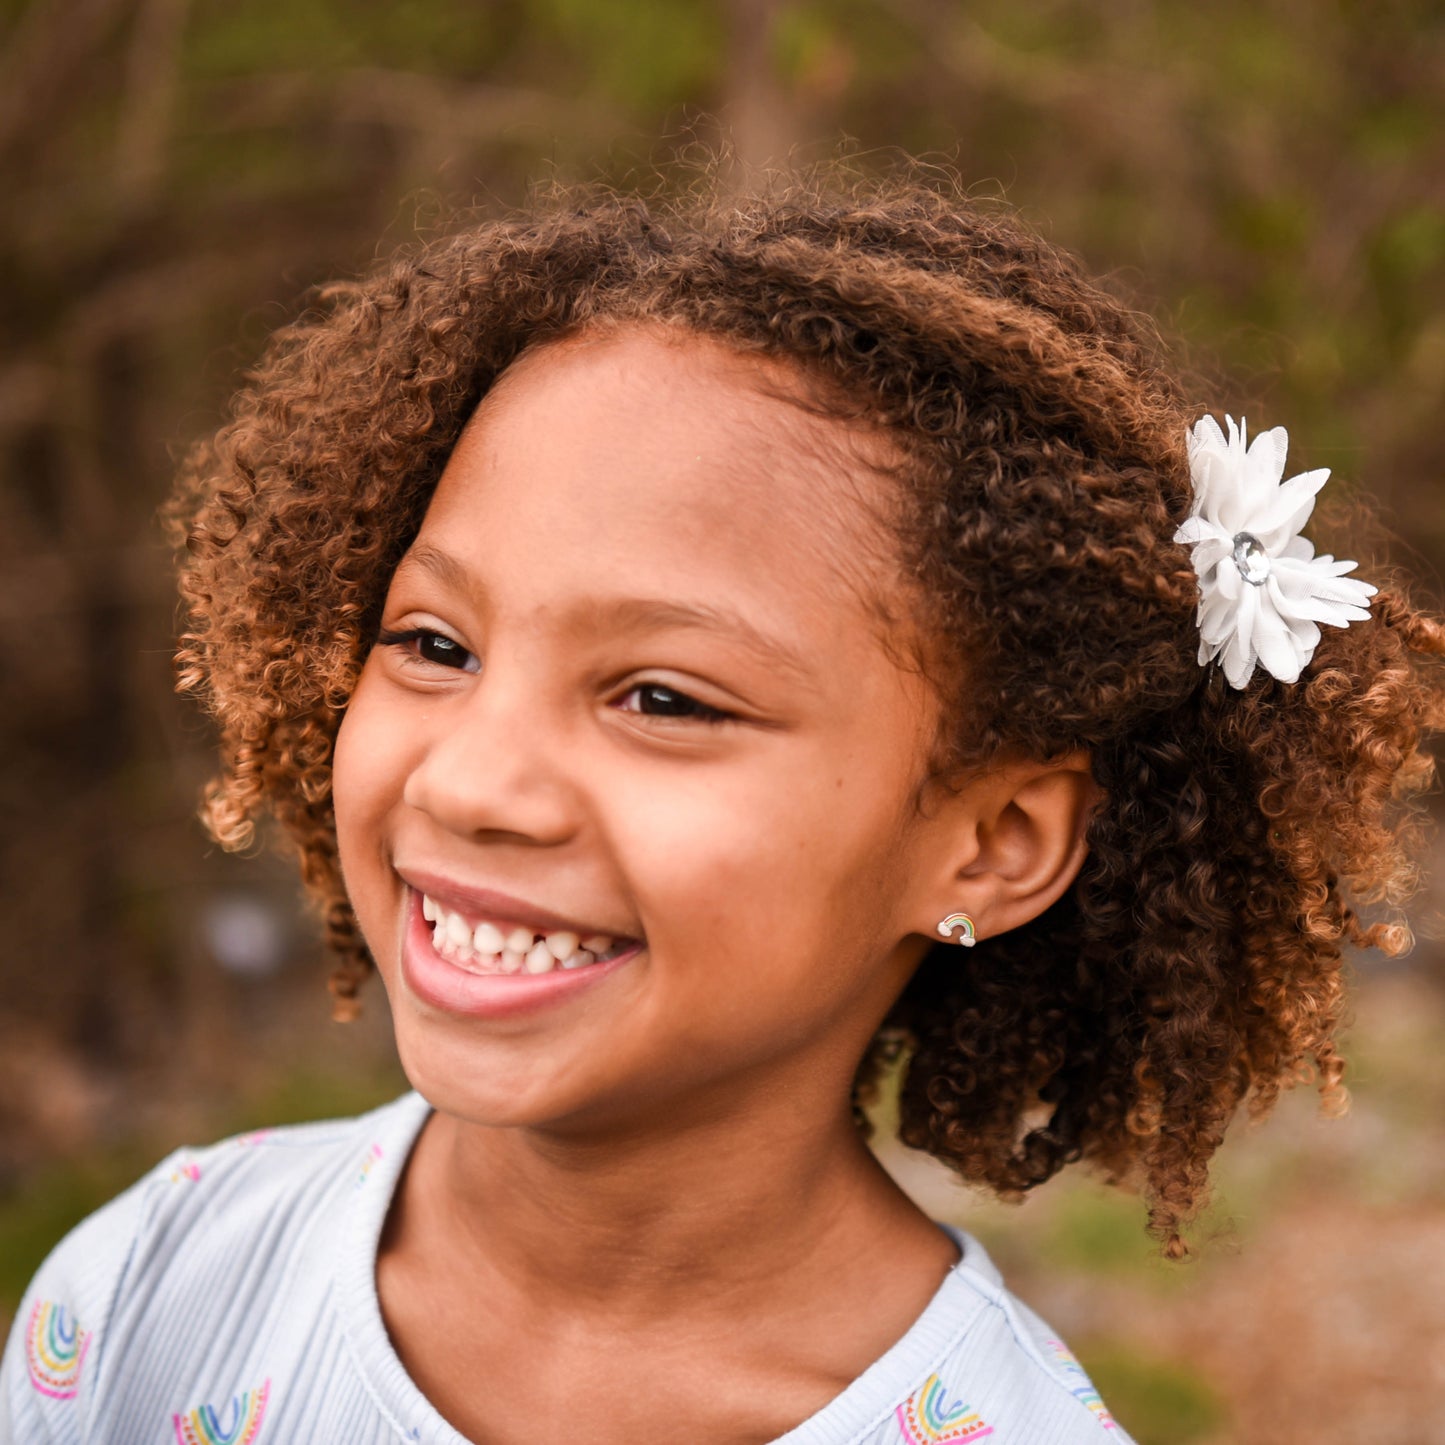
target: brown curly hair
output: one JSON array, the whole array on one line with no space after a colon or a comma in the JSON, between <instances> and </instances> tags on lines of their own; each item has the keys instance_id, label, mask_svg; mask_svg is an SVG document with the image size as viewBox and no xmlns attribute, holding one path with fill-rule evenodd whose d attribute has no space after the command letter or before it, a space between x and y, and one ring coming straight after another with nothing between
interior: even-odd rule
<instances>
[{"instance_id":1,"label":"brown curly hair","mask_svg":"<svg viewBox=\"0 0 1445 1445\"><path fill-rule=\"evenodd\" d=\"M1151 1229L1172 1255L1205 1194L1208 1162L1242 1102L1260 1111L1314 1067L1327 1097L1343 1097L1334 1036L1341 1017L1344 944L1402 952L1411 939L1402 922L1363 923L1355 904L1402 901L1417 888L1422 811L1411 799L1434 778L1421 738L1445 717L1434 657L1445 653L1445 625L1411 605L1403 581L1373 561L1364 574L1382 584L1368 622L1327 630L1297 685L1258 672L1243 692L1197 662L1197 585L1188 550L1170 539L1190 507L1186 406L1150 327L1007 213L910 176L839 191L817 179L753 200L643 200L572 191L409 249L365 279L320 289L311 310L276 335L236 401L232 421L188 459L170 516L189 541L181 581L191 620L179 650L181 688L202 697L219 722L223 767L207 792L205 819L224 846L247 846L258 815L272 813L294 845L339 960L331 987L344 1014L371 965L339 877L330 787L333 738L374 633L391 572L417 530L444 462L478 402L522 349L599 325L667 323L791 361L836 411L872 418L906 456L897 543L925 633L945 661L936 678L945 720L937 770L984 766L1006 749L1046 758L1085 748L1106 799L1088 824L1088 855L1073 889L1031 923L983 943L976 967L958 971L941 947L925 958L858 1072L858 1096L868 1096L883 1060L905 1051L900 1136L973 1180L1015 1197L1081 1158L1144 1189Z\"/></svg>"}]
</instances>

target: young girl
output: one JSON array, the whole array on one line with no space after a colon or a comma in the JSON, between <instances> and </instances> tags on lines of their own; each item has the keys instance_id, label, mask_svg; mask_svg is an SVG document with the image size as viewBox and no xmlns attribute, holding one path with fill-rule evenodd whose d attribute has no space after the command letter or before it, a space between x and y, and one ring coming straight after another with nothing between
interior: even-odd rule
<instances>
[{"instance_id":1,"label":"young girl","mask_svg":"<svg viewBox=\"0 0 1445 1445\"><path fill-rule=\"evenodd\" d=\"M1355 904L1409 894L1417 820L1397 804L1432 776L1420 739L1441 722L1444 633L1374 561L1362 579L1299 536L1325 472L1284 481L1285 434L1220 427L1170 381L1140 321L1009 218L904 180L843 199L803 185L782 200L664 207L575 196L420 247L279 332L220 435L191 460L177 512L190 522L182 680L220 720L224 767L207 800L215 836L239 848L269 812L293 843L339 959L332 987L346 1013L373 966L385 985L412 1094L369 1115L181 1150L59 1245L22 1304L2 1369L0 1437L37 1442L703 1442L806 1445L1126 1440L1066 1347L1006 1288L976 1240L926 1219L872 1159L860 1111L886 1063L902 1055L901 1139L1009 1197L1082 1160L1143 1191L1151 1233L1176 1257L1226 1126L1243 1104L1261 1111L1312 1066L1338 1099L1342 947L1405 948L1403 924L1362 921Z\"/></svg>"}]
</instances>

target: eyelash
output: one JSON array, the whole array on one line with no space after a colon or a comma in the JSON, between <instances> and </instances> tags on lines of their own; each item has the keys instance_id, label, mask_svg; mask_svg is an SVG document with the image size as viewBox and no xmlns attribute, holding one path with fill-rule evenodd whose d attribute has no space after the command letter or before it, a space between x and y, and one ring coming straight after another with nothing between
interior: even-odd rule
<instances>
[{"instance_id":1,"label":"eyelash","mask_svg":"<svg viewBox=\"0 0 1445 1445\"><path fill-rule=\"evenodd\" d=\"M425 664L465 672L466 667L421 654L419 644L440 643L460 657L472 659L473 655L452 639L431 629L417 628L400 631L380 630L377 639L378 645L412 649L412 655ZM626 709L647 716L680 719L715 725L734 720L732 714L705 704L676 688L660 683L643 682L634 685L623 697L643 692L660 693L689 704L693 710L688 713L642 713L640 709Z\"/></svg>"},{"instance_id":2,"label":"eyelash","mask_svg":"<svg viewBox=\"0 0 1445 1445\"><path fill-rule=\"evenodd\" d=\"M628 711L637 711L639 715L699 722L710 726L732 721L733 715L700 702L682 691L664 684L643 682L635 685L623 696L630 697L636 693L648 692L665 694L689 704L693 710L689 713L642 713L640 709L628 709Z\"/></svg>"},{"instance_id":3,"label":"eyelash","mask_svg":"<svg viewBox=\"0 0 1445 1445\"><path fill-rule=\"evenodd\" d=\"M377 640L378 645L408 648L419 661L435 666L462 671L466 670L464 666L458 666L452 662L426 656L412 645L430 642L443 644L448 648L455 649L455 655L469 659L474 656L452 639L432 629L415 628L401 631L380 630Z\"/></svg>"}]
</instances>

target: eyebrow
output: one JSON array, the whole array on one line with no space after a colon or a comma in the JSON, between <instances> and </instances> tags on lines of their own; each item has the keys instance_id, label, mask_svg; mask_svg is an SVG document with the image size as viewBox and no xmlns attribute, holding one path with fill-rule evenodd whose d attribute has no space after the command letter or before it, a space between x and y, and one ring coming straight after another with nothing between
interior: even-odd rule
<instances>
[{"instance_id":1,"label":"eyebrow","mask_svg":"<svg viewBox=\"0 0 1445 1445\"><path fill-rule=\"evenodd\" d=\"M452 590L463 592L470 590L470 582L464 569L453 557L437 548L426 544L418 544L409 549L395 569L399 572L415 567L431 573L437 580Z\"/></svg>"},{"instance_id":2,"label":"eyebrow","mask_svg":"<svg viewBox=\"0 0 1445 1445\"><path fill-rule=\"evenodd\" d=\"M800 679L808 678L811 673L801 655L778 639L763 631L736 613L706 604L668 599L624 598L602 604L587 620L588 631L616 626L625 630L660 631L684 628L699 628L731 638L766 663L781 669Z\"/></svg>"},{"instance_id":3,"label":"eyebrow","mask_svg":"<svg viewBox=\"0 0 1445 1445\"><path fill-rule=\"evenodd\" d=\"M811 679L811 672L801 654L737 613L705 603L662 598L626 597L602 601L574 619L573 630L593 634L619 629L634 631L661 631L696 627L729 637L763 661L784 670L799 679ZM433 546L419 545L409 551L398 568L418 567L428 572L449 589L464 593L475 591L473 580L457 559Z\"/></svg>"}]
</instances>

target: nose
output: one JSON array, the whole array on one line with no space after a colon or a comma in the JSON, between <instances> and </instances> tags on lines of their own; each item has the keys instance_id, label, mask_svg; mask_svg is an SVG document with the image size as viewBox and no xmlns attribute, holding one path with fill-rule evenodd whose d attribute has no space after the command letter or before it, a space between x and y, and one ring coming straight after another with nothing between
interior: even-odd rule
<instances>
[{"instance_id":1,"label":"nose","mask_svg":"<svg viewBox=\"0 0 1445 1445\"><path fill-rule=\"evenodd\" d=\"M403 791L403 803L423 813L447 832L465 838L497 836L538 845L557 845L575 835L579 819L579 797L566 771L567 746L529 679L506 671L495 657L468 692L432 709L429 718L417 724L422 734Z\"/></svg>"}]
</instances>

